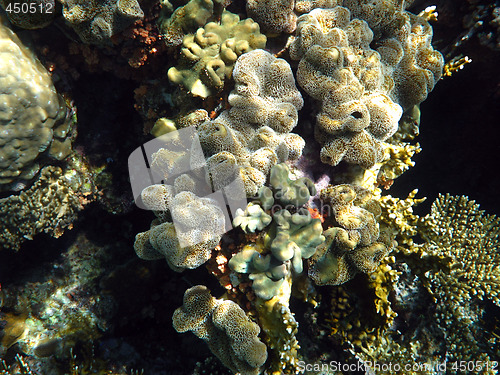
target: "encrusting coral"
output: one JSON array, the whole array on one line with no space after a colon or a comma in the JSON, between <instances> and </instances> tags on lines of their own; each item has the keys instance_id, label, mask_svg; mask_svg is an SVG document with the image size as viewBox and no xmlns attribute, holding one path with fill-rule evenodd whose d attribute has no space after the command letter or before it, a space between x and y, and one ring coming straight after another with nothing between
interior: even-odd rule
<instances>
[{"instance_id":1,"label":"encrusting coral","mask_svg":"<svg viewBox=\"0 0 500 375\"><path fill-rule=\"evenodd\" d=\"M222 90L225 82L231 75L235 63L240 55L253 50L266 47L266 36L260 33L258 24L251 19L240 20L238 15L225 11L222 14L220 22L210 22L203 27L198 29L195 33L186 35L183 39L179 66L170 68L168 72L168 77L171 82L184 86L192 95L206 98L215 92Z\"/></svg>"},{"instance_id":2,"label":"encrusting coral","mask_svg":"<svg viewBox=\"0 0 500 375\"><path fill-rule=\"evenodd\" d=\"M267 358L266 345L261 342L258 336L260 329L258 325L250 320L242 309L234 301L215 299L205 286L199 285L187 290L184 295L183 306L175 311L172 319L174 327L178 332L192 331L195 335L206 341L213 353L221 360L224 365L236 373L244 375L258 375Z\"/></svg>"},{"instance_id":3,"label":"encrusting coral","mask_svg":"<svg viewBox=\"0 0 500 375\"><path fill-rule=\"evenodd\" d=\"M349 280L358 272L370 273L376 270L382 260L392 249L395 245L390 233L380 231L379 224L377 220L381 213L380 206L376 200L371 198L371 193L367 190L358 186L345 184L343 185L329 186L321 191L321 199L329 204L332 209L333 223L326 222L330 227L323 233L326 238L326 242L318 247L317 251L309 260L309 275L317 285L337 285L342 284Z\"/></svg>"},{"instance_id":4,"label":"encrusting coral","mask_svg":"<svg viewBox=\"0 0 500 375\"><path fill-rule=\"evenodd\" d=\"M100 45L111 45L111 37L124 29L135 21L143 18L144 14L137 0L92 0L88 1L78 0L61 0L63 7L63 15L65 19L78 35L84 43Z\"/></svg>"},{"instance_id":5,"label":"encrusting coral","mask_svg":"<svg viewBox=\"0 0 500 375\"><path fill-rule=\"evenodd\" d=\"M403 21L399 29L391 24L389 37L377 40L377 49L373 50L370 45L373 41L374 33L367 22L358 18L352 18L349 9L338 6L331 9L316 9L298 18L297 37L290 47L290 56L296 60L300 60L297 72L298 83L312 97L321 102L314 134L322 146L321 158L324 163L336 165L342 160L368 168L383 160L384 141L396 132L403 111L423 101L441 75L443 59L439 52L433 50L431 45L432 29L424 19L403 11L398 14ZM356 15L361 18L365 14L361 13Z\"/></svg>"},{"instance_id":6,"label":"encrusting coral","mask_svg":"<svg viewBox=\"0 0 500 375\"><path fill-rule=\"evenodd\" d=\"M223 112L215 119L201 124L198 128L201 143L205 153L208 157L207 164L211 174L216 175L211 182L218 181L227 184L228 177L226 165L238 166L248 196L254 196L264 184L272 166L278 163L299 158L305 143L301 137L289 132L296 126L298 119L298 111L302 108L303 100L294 83L293 73L285 60L276 58L265 50L255 50L242 55L235 64L233 75L235 86L228 99L231 108Z\"/></svg>"},{"instance_id":7,"label":"encrusting coral","mask_svg":"<svg viewBox=\"0 0 500 375\"><path fill-rule=\"evenodd\" d=\"M33 179L43 164L56 160L61 160L68 156L71 151L71 141L73 120L71 111L67 107L65 101L58 95L48 72L29 49L23 45L17 36L7 27L0 22L0 64L2 68L0 72L0 191L13 190L21 190Z\"/></svg>"}]
</instances>

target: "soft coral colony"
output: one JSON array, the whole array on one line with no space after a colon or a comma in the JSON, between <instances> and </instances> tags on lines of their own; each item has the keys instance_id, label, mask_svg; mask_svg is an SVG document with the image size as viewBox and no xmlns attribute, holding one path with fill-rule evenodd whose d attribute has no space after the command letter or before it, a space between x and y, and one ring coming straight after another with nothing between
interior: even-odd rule
<instances>
[{"instance_id":1,"label":"soft coral colony","mask_svg":"<svg viewBox=\"0 0 500 375\"><path fill-rule=\"evenodd\" d=\"M431 46L433 32L425 12L418 16L406 10L405 1L316 0L278 1L247 0L246 10L231 1L191 0L178 8L163 0L157 18L158 35L170 60L163 95L169 117L156 118L150 133L159 137L194 126L204 154L206 170L179 175L169 184L153 184L142 191L141 202L156 215L149 230L137 234L134 249L139 257L148 260L164 259L175 273L205 266L217 279L225 291L216 297L202 284L187 289L181 306L173 313L173 326L178 333L190 331L206 342L214 355L234 374L295 374L304 371L304 364L335 358L365 365L422 363L422 368L396 369L392 373L431 373L442 361L479 360L487 364L499 355L497 328L484 322L487 303L500 304L499 219L482 211L465 197L439 196L427 217L414 215L415 190L405 200L383 195L380 187L389 188L395 179L414 165L411 157L421 149L413 140L418 133L419 107L440 79L444 64L443 56ZM0 191L22 190L3 199L0 214L5 229L0 242L17 249L23 240L43 231L57 236L96 193L93 181L95 174L71 148L75 121L70 106L57 94L46 71L6 26L1 25L2 65L17 60L20 71L2 71L0 84L7 108L1 108ZM66 1L61 1L63 17L82 42L109 49L116 41L115 36L145 16L138 1ZM237 210L232 221L222 213L216 202L202 193L202 185L209 185L214 192L222 189L237 177L242 183L242 191L251 202ZM319 341L329 340L335 351L320 358L312 349L301 348L301 333L292 308L293 300L305 302L313 322L308 328ZM168 175L170 165L190 156L161 149L152 156L153 164ZM22 205L37 208L46 204L44 219L27 220ZM144 103L159 103L152 90L142 94ZM433 302L424 319L419 315L424 301ZM36 354L37 346L24 340L24 351ZM26 20L17 18L10 21L21 27ZM28 188L24 188L38 173L40 177ZM51 21L43 18L39 27Z\"/></svg>"}]
</instances>

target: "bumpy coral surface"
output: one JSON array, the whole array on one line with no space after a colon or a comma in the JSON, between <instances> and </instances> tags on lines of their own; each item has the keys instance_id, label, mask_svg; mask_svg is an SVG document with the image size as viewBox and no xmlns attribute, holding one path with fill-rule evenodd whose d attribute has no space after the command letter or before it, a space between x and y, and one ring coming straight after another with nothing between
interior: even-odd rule
<instances>
[{"instance_id":1,"label":"bumpy coral surface","mask_svg":"<svg viewBox=\"0 0 500 375\"><path fill-rule=\"evenodd\" d=\"M65 19L75 31L84 43L103 45L107 45L111 44L111 37L124 29L135 21L144 17L144 14L137 0L92 0L88 1L78 0L61 0L63 7L63 14Z\"/></svg>"},{"instance_id":2,"label":"bumpy coral surface","mask_svg":"<svg viewBox=\"0 0 500 375\"><path fill-rule=\"evenodd\" d=\"M159 20L159 28L162 33L165 42L167 46L177 46L181 44L185 35L196 32L195 31L200 27L204 26L210 17L212 17L214 12L214 1L210 0L191 0L185 5L178 8L171 14L161 16ZM167 14L171 9L171 4L167 1L163 1L162 4L163 7L162 12ZM220 1L215 1L216 5Z\"/></svg>"},{"instance_id":3,"label":"bumpy coral surface","mask_svg":"<svg viewBox=\"0 0 500 375\"><path fill-rule=\"evenodd\" d=\"M172 269L179 272L187 268L195 268L206 262L210 257L212 249L218 244L220 237L225 231L225 217L217 202L210 198L200 198L188 189L196 183L187 175L182 175L176 178L174 185L152 185L143 190L141 197L146 207L157 214L158 219L152 222L151 230L137 234L134 248L140 258L149 260L165 258Z\"/></svg>"},{"instance_id":4,"label":"bumpy coral surface","mask_svg":"<svg viewBox=\"0 0 500 375\"><path fill-rule=\"evenodd\" d=\"M0 6L5 9L9 19L15 26L27 29L35 29L44 27L50 24L57 14L56 9L55 0L36 0L28 2L21 2L10 0L0 0ZM17 12L16 9L20 9Z\"/></svg>"},{"instance_id":5,"label":"bumpy coral surface","mask_svg":"<svg viewBox=\"0 0 500 375\"><path fill-rule=\"evenodd\" d=\"M36 234L44 232L57 238L62 235L65 229L72 228L72 223L77 217L78 212L87 204L95 199L95 186L85 182L94 176L85 168L80 168L74 163L70 168L63 169L59 167L49 166L42 168L40 175L33 185L19 194L0 199L0 220L3 229L0 234L0 246L18 250L21 243L27 239L32 239Z\"/></svg>"},{"instance_id":6,"label":"bumpy coral surface","mask_svg":"<svg viewBox=\"0 0 500 375\"><path fill-rule=\"evenodd\" d=\"M349 280L358 272L370 273L376 270L382 259L394 248L394 243L386 233L381 234L377 220L381 213L379 204L373 199L367 190L357 186L344 185L331 186L321 191L321 198L331 206L334 219L333 225L323 233L327 241L318 248L316 252L309 261L309 275L317 285L339 285Z\"/></svg>"},{"instance_id":7,"label":"bumpy coral surface","mask_svg":"<svg viewBox=\"0 0 500 375\"><path fill-rule=\"evenodd\" d=\"M199 29L193 34L189 34L184 37L181 52L181 66L169 68L168 77L171 82L184 86L191 94L205 98L223 88L225 80L230 77L235 63L240 55L253 50L266 47L266 36L260 33L259 25L251 19L240 20L239 16L226 11L224 11L221 17L220 23L211 22Z\"/></svg>"},{"instance_id":8,"label":"bumpy coral surface","mask_svg":"<svg viewBox=\"0 0 500 375\"><path fill-rule=\"evenodd\" d=\"M233 74L235 89L229 94L229 103L232 107L214 120L203 123L198 129L201 143L206 154L211 157L206 161L212 174L217 174L219 182L227 180L225 165L238 165L240 172L248 196L253 196L265 182L272 166L281 162L297 159L301 155L304 144L302 137L289 132L297 125L298 112L302 107L303 101L300 93L295 86L292 72L287 62L276 58L266 51L258 50L243 54L237 61Z\"/></svg>"},{"instance_id":9,"label":"bumpy coral surface","mask_svg":"<svg viewBox=\"0 0 500 375\"><path fill-rule=\"evenodd\" d=\"M294 12L294 0L249 0L247 3L247 11L251 17L261 25L265 31L276 34L281 32L290 33L294 31L296 27L296 16Z\"/></svg>"},{"instance_id":10,"label":"bumpy coral surface","mask_svg":"<svg viewBox=\"0 0 500 375\"><path fill-rule=\"evenodd\" d=\"M338 6L332 9L316 9L298 18L297 37L290 49L292 59L300 60L297 75L298 82L308 94L322 103L318 114L315 136L322 146L321 158L324 163L337 165L341 160L369 168L383 159L384 141L396 132L403 110L423 101L440 76L443 64L442 56L430 46L433 31L426 21L409 13L398 13L403 21L400 28L393 30L391 37L377 40L378 47L375 51L370 47L374 34L368 23L360 19L351 17L349 9Z\"/></svg>"},{"instance_id":11,"label":"bumpy coral surface","mask_svg":"<svg viewBox=\"0 0 500 375\"><path fill-rule=\"evenodd\" d=\"M261 342L258 336L260 329L258 325L250 321L243 310L235 302L216 299L212 297L209 290L205 286L199 285L189 289L185 292L183 306L174 311L173 320L174 328L179 332L185 332L190 331L207 342L211 350L222 362L226 366L236 373L244 375L255 375L260 374L260 368L267 359L266 345Z\"/></svg>"},{"instance_id":12,"label":"bumpy coral surface","mask_svg":"<svg viewBox=\"0 0 500 375\"><path fill-rule=\"evenodd\" d=\"M12 31L0 23L0 181L0 190L20 190L36 175L42 162L46 162L51 158L60 160L66 157L71 150L70 134L72 122L63 99L58 95L46 70L27 47L26 48Z\"/></svg>"}]
</instances>

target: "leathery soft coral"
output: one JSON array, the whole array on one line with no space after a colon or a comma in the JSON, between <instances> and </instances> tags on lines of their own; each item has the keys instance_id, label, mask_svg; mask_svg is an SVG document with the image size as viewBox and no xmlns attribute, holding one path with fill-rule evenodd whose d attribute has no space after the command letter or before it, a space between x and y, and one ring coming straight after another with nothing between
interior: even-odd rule
<instances>
[{"instance_id":1,"label":"leathery soft coral","mask_svg":"<svg viewBox=\"0 0 500 375\"><path fill-rule=\"evenodd\" d=\"M396 132L403 111L422 101L440 76L443 63L442 56L430 46L433 30L423 18L407 13L401 13L402 25L399 29L390 28L391 37L374 41L373 32L368 23L361 19L351 17L349 9L338 6L331 9L316 9L298 18L297 37L290 47L290 55L293 59L300 60L297 72L298 83L310 96L321 102L314 134L322 146L321 158L324 163L336 165L342 160L368 168L383 160L384 141ZM378 49L374 50L369 46L377 41Z\"/></svg>"},{"instance_id":2,"label":"leathery soft coral","mask_svg":"<svg viewBox=\"0 0 500 375\"><path fill-rule=\"evenodd\" d=\"M235 86L228 99L232 109L226 110L213 120L207 121L198 127L199 136L204 152L208 156L207 163L211 176L211 182L216 185L219 181L225 187L234 176L226 176L231 168L226 167L237 165L246 189L247 196L254 196L264 184L272 166L278 163L297 159L301 154L305 141L299 136L289 132L296 126L298 119L298 111L302 108L303 100L295 85L293 75L289 65L285 60L276 58L265 50L255 50L242 55L235 65L233 75ZM214 190L220 188L214 185Z\"/></svg>"},{"instance_id":3,"label":"leathery soft coral","mask_svg":"<svg viewBox=\"0 0 500 375\"><path fill-rule=\"evenodd\" d=\"M333 221L330 228L323 233L326 238L326 242L320 246L315 253L309 260L309 275L317 285L337 285L342 284L349 280L358 272L370 273L376 270L383 258L391 251L395 244L389 233L381 232L377 219L381 213L380 206L377 201L371 198L371 193L366 189L353 185L343 184L329 187L321 191L321 198L330 205L333 211Z\"/></svg>"},{"instance_id":4,"label":"leathery soft coral","mask_svg":"<svg viewBox=\"0 0 500 375\"><path fill-rule=\"evenodd\" d=\"M260 33L259 25L250 18L241 21L238 15L225 11L223 11L220 22L210 22L192 34L188 34L183 38L180 65L169 69L168 77L171 82L181 85L193 95L205 98L221 90L224 86L225 80L230 77L235 63L239 56L252 50L266 47L266 36Z\"/></svg>"},{"instance_id":5,"label":"leathery soft coral","mask_svg":"<svg viewBox=\"0 0 500 375\"><path fill-rule=\"evenodd\" d=\"M249 278L253 281L252 287L258 297L268 300L276 296L286 279L290 277L292 269L297 275L303 271L302 259L308 259L314 254L316 247L324 241L322 225L320 219L313 219L307 209L299 207L307 202L311 193L315 193L314 187L309 180L306 184L305 179L293 181L289 179L289 168L284 164L278 164L271 169L270 178L272 189L264 186L260 190L260 207L250 203L245 211L238 210L234 222L235 226L239 225L248 233L253 233L257 229L263 229L270 223L269 227L266 231L262 241L254 246L248 245L239 253L233 256L229 262L230 269L238 273L249 274ZM301 200L296 199L290 200L287 194L291 191L302 193ZM277 210L273 196L276 198L276 206L287 208ZM272 216L272 222L269 214L262 210L267 210ZM293 188L303 186L303 190ZM295 210L293 214L288 210ZM295 197L299 194L291 194ZM269 210L275 208L274 212ZM296 203L295 207L291 202Z\"/></svg>"}]
</instances>

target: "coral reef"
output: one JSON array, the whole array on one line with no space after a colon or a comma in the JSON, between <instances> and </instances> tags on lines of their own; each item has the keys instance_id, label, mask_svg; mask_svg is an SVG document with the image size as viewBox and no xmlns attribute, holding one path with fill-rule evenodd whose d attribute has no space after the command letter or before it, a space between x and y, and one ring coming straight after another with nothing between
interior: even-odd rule
<instances>
[{"instance_id":1,"label":"coral reef","mask_svg":"<svg viewBox=\"0 0 500 375\"><path fill-rule=\"evenodd\" d=\"M499 218L485 213L466 197L439 196L427 216L416 189L438 188L437 173L394 181L414 165L413 156L425 149L425 136L419 139L420 106L441 76L443 59L431 44L438 8L430 7L412 15L422 2L391 0L250 0L244 3L228 0L61 0L31 1L35 6L55 4L56 15L26 17L2 10L1 17L9 16L40 58L40 64L5 25L0 26L0 51L5 67L0 74L0 207L0 270L0 374L215 374L384 373L426 374L467 372L496 373L500 349L500 289ZM482 0L463 0L456 14L448 11L452 0L439 3L440 19L468 12L471 19L451 30L441 23L435 28L440 51L447 52L445 74L450 75L472 59L449 55L475 35L494 48L499 8ZM452 75L429 104L440 105L439 112L423 105L422 130L450 140L452 135L431 123L443 113L451 115L458 94L464 103L488 95L464 94L448 83L462 75ZM462 148L456 162L476 186L488 185L489 195L495 197L494 167L482 178L477 169L495 158L466 158ZM466 109L484 119L480 106ZM437 157L435 164L452 166ZM442 143L431 154L447 149ZM482 126L478 135L495 126Z\"/></svg>"},{"instance_id":2,"label":"coral reef","mask_svg":"<svg viewBox=\"0 0 500 375\"><path fill-rule=\"evenodd\" d=\"M66 168L62 169L61 167L49 166L43 168L34 184L28 189L23 190L19 195L13 195L0 199L0 221L4 229L0 234L0 245L5 248L19 250L21 243L28 239L32 239L37 233L46 233L56 238L62 235L65 229L71 229L79 211L86 205L96 199L97 189L93 182L94 176L82 160L73 157Z\"/></svg>"},{"instance_id":3,"label":"coral reef","mask_svg":"<svg viewBox=\"0 0 500 375\"><path fill-rule=\"evenodd\" d=\"M144 14L137 0L107 0L103 1L97 0L84 1L80 0L61 0L63 7L63 15L65 19L78 35L84 43L100 45L111 45L111 37L123 30L135 21L144 17Z\"/></svg>"},{"instance_id":4,"label":"coral reef","mask_svg":"<svg viewBox=\"0 0 500 375\"><path fill-rule=\"evenodd\" d=\"M311 181L304 178L292 182L289 178L290 171L285 164L278 164L271 169L270 178L272 189L264 186L260 190L260 204L262 208L251 203L245 211L239 210L233 224L236 226L240 225L248 234L256 231L254 229L265 228L270 222L270 226L265 235L261 244L254 246L247 246L240 252L232 257L229 262L229 268L238 273L249 274L249 279L253 281L252 287L256 295L264 300L268 300L279 294L284 282L291 276L291 270L298 274L302 273L303 269L302 259L308 259L314 254L316 247L324 241L320 219L313 219L308 210L303 208L296 209L308 201L311 194L316 193ZM277 201L277 206L287 208L271 211L272 217L261 209L275 209L274 204L274 197ZM290 188L291 187L303 187L302 190ZM289 210L295 208L296 212L292 214ZM247 223L256 223L251 226Z\"/></svg>"},{"instance_id":5,"label":"coral reef","mask_svg":"<svg viewBox=\"0 0 500 375\"><path fill-rule=\"evenodd\" d=\"M454 349L446 356L449 361L478 359L489 362L496 354L484 349L491 345L482 339L483 335L478 333L481 329L473 324L472 316L485 314L477 305L479 300L488 300L500 306L500 254L500 219L494 215L487 215L479 209L479 205L463 196L452 196L448 194L439 196L432 205L430 214L423 218L423 223L419 229L419 233L425 241L424 250L427 255L443 259L445 266L439 269L432 269L425 274L429 281L429 289L437 302L436 319L446 333L447 347Z\"/></svg>"},{"instance_id":6,"label":"coral reef","mask_svg":"<svg viewBox=\"0 0 500 375\"><path fill-rule=\"evenodd\" d=\"M42 28L50 24L56 16L56 9L55 0L36 0L25 4L11 0L1 0L0 5L6 12L9 19L12 24L18 27L26 29L35 29Z\"/></svg>"},{"instance_id":7,"label":"coral reef","mask_svg":"<svg viewBox=\"0 0 500 375\"><path fill-rule=\"evenodd\" d=\"M344 184L329 187L321 191L321 198L329 204L333 211L333 224L323 233L327 241L318 248L316 252L309 260L309 275L317 285L337 285L342 284L351 279L358 272L370 273L376 270L380 262L392 249L395 245L390 233L379 229L377 219L381 213L380 207L377 201L372 199L369 191L357 186Z\"/></svg>"},{"instance_id":8,"label":"coral reef","mask_svg":"<svg viewBox=\"0 0 500 375\"><path fill-rule=\"evenodd\" d=\"M23 45L17 36L8 28L0 23L0 63L2 67L0 77L0 191L13 190L21 190L35 177L41 166L51 160L61 160L68 156L71 150L71 131L73 124L72 115L65 102L57 93L48 72L29 49Z\"/></svg>"},{"instance_id":9,"label":"coral reef","mask_svg":"<svg viewBox=\"0 0 500 375\"><path fill-rule=\"evenodd\" d=\"M190 0L188 3L172 12L172 5L167 1L162 1L162 14L159 20L159 28L162 34L165 44L170 47L182 44L183 38L187 35L194 32L200 27L204 26L208 20L214 15L214 9L217 5L221 6L222 1L218 0L214 1L210 0Z\"/></svg>"},{"instance_id":10,"label":"coral reef","mask_svg":"<svg viewBox=\"0 0 500 375\"><path fill-rule=\"evenodd\" d=\"M224 86L225 81L230 77L235 63L240 55L253 50L266 47L266 36L260 33L258 24L251 19L240 20L238 15L223 11L220 22L211 22L200 28L195 33L186 35L183 39L182 44L180 66L169 68L168 77L171 82L181 85L193 95L205 98L221 90Z\"/></svg>"},{"instance_id":11,"label":"coral reef","mask_svg":"<svg viewBox=\"0 0 500 375\"><path fill-rule=\"evenodd\" d=\"M184 297L183 306L176 310L172 318L174 327L179 332L190 331L207 342L211 350L223 363L227 367L236 373L244 375L260 375L260 369L267 359L266 346L260 340L258 336L260 329L258 325L250 321L242 309L233 301L217 299L211 296L210 292L205 286L199 285L186 290Z\"/></svg>"},{"instance_id":12,"label":"coral reef","mask_svg":"<svg viewBox=\"0 0 500 375\"><path fill-rule=\"evenodd\" d=\"M296 126L298 119L298 111L304 104L300 93L295 86L292 72L287 62L276 58L266 51L256 50L242 55L235 65L233 75L235 86L228 99L231 109L223 111L216 119L201 124L198 128L201 144L208 158L207 163L211 174L218 176L215 180L223 182L227 180L227 165L237 165L248 196L254 196L264 184L272 166L278 163L299 158L305 141L299 136L289 132Z\"/></svg>"},{"instance_id":13,"label":"coral reef","mask_svg":"<svg viewBox=\"0 0 500 375\"><path fill-rule=\"evenodd\" d=\"M336 165L342 160L368 168L383 160L384 141L396 131L403 111L423 101L440 76L443 64L443 57L431 47L432 29L426 21L407 12L397 15L403 20L400 29L390 30L389 35L377 41L378 48L374 50L369 46L373 41L374 33L370 27L375 21L370 18L368 22L352 17L349 9L338 6L332 9L316 9L298 18L297 37L290 47L290 56L296 60L300 60L297 75L299 85L312 97L321 102L315 133L316 138L322 145L321 158L324 163ZM373 13L360 11L360 16L375 17ZM383 13L386 20L392 18ZM376 27L383 27L377 22Z\"/></svg>"},{"instance_id":14,"label":"coral reef","mask_svg":"<svg viewBox=\"0 0 500 375\"><path fill-rule=\"evenodd\" d=\"M267 32L272 34L287 33L292 33L296 27L296 20L297 18L294 12L294 0L275 0L271 1L259 0L249 0L246 7L248 14Z\"/></svg>"}]
</instances>

